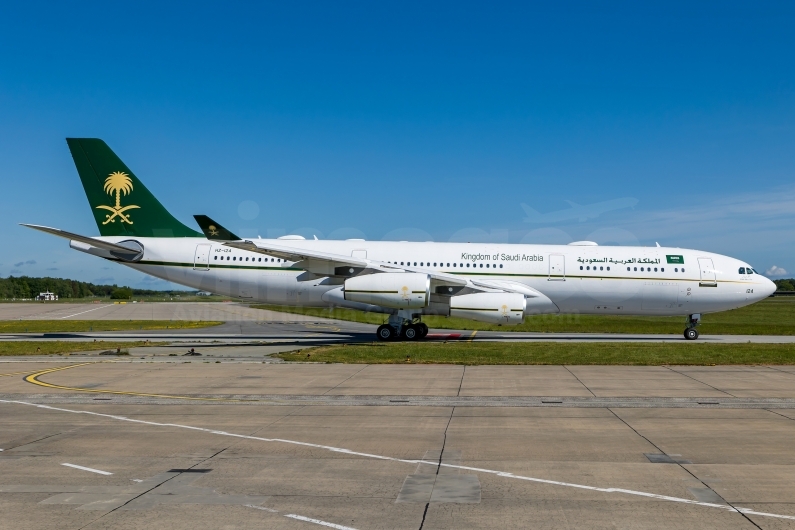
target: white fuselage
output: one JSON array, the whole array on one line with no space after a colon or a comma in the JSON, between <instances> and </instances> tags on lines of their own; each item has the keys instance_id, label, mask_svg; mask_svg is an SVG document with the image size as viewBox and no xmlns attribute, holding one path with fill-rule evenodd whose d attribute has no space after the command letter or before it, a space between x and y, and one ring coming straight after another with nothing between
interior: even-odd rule
<instances>
[{"instance_id":1,"label":"white fuselage","mask_svg":"<svg viewBox=\"0 0 795 530\"><path fill-rule=\"evenodd\" d=\"M488 243L384 242L356 240L280 240L271 242L281 245L410 266L415 269L525 285L547 296L556 306L543 312L594 314L681 315L729 310L753 303L772 294L776 285L759 274L740 274L740 268L751 269L746 262L718 254L678 248L599 246L494 244ZM101 237L104 241L117 242L135 240L144 247L143 258L136 262L124 264L150 275L197 289L269 304L312 306L338 305L362 308L362 304L345 303L341 296L342 282L334 278L319 278L307 273L297 264L261 254L227 247L221 243L200 238L141 238ZM104 251L89 250L73 244L73 248L102 256Z\"/></svg>"}]
</instances>

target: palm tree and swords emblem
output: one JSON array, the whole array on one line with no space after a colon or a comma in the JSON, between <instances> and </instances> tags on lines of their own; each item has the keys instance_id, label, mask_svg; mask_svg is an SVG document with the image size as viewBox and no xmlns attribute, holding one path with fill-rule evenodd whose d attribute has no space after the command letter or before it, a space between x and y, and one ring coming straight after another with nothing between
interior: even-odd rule
<instances>
[{"instance_id":1,"label":"palm tree and swords emblem","mask_svg":"<svg viewBox=\"0 0 795 530\"><path fill-rule=\"evenodd\" d=\"M116 171L110 174L105 180L103 190L112 197L115 193L115 206L100 205L95 208L109 210L113 214L106 214L106 220L101 224L105 225L112 222L118 217L122 223L134 224L126 212L131 209L136 209L141 207L136 205L121 206L120 201L121 195L127 195L133 190L133 183L129 176L123 172Z\"/></svg>"}]
</instances>

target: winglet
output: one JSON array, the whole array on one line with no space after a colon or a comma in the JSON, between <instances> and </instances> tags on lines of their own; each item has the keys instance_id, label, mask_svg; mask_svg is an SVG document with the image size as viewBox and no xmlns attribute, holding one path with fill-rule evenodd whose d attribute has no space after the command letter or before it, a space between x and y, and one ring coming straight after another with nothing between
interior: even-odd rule
<instances>
[{"instance_id":1,"label":"winglet","mask_svg":"<svg viewBox=\"0 0 795 530\"><path fill-rule=\"evenodd\" d=\"M200 227L206 238L210 240L223 241L238 241L242 239L224 227L207 216L203 215L194 215L195 220Z\"/></svg>"}]
</instances>

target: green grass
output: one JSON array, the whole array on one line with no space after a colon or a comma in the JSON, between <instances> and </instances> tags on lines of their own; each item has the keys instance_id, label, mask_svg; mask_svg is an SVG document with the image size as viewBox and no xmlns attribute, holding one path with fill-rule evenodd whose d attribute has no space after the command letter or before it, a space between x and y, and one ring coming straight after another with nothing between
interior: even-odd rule
<instances>
[{"instance_id":1,"label":"green grass","mask_svg":"<svg viewBox=\"0 0 795 530\"><path fill-rule=\"evenodd\" d=\"M118 348L125 350L136 347L164 345L169 343L156 343L145 341L128 342L102 341L81 342L67 341L0 341L0 356L46 355L51 354L62 354L76 352L103 350L109 350L114 351Z\"/></svg>"},{"instance_id":2,"label":"green grass","mask_svg":"<svg viewBox=\"0 0 795 530\"><path fill-rule=\"evenodd\" d=\"M64 332L144 330L175 329L193 329L219 325L223 323L219 321L195 321L133 320L13 320L0 321L0 333L41 333Z\"/></svg>"},{"instance_id":3,"label":"green grass","mask_svg":"<svg viewBox=\"0 0 795 530\"><path fill-rule=\"evenodd\" d=\"M550 332L595 333L624 333L681 334L684 329L684 317L650 317L628 316L586 315L543 315L526 318L523 324L516 326L499 326L457 318L430 316L423 317L423 321L432 328L441 329ZM724 312L704 315L699 330L701 334L778 335L795 335L795 299L776 296L746 307ZM385 323L386 315L347 309L336 309L255 305L251 307L329 318L374 324Z\"/></svg>"},{"instance_id":4,"label":"green grass","mask_svg":"<svg viewBox=\"0 0 795 530\"><path fill-rule=\"evenodd\" d=\"M476 342L469 343L400 343L384 344L380 343L338 346L328 346L272 355L287 361L304 362L364 364L438 364L483 365L634 365L642 366L661 365L712 365L795 364L795 344L755 344L748 343L728 344L690 343L675 344L665 343L564 343L551 342L535 343Z\"/></svg>"}]
</instances>

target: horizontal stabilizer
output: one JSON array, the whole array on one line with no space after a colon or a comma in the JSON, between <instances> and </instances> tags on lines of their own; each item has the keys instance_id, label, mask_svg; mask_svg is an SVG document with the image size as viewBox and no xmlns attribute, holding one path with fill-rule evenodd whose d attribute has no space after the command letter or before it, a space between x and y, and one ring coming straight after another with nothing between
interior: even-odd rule
<instances>
[{"instance_id":1,"label":"horizontal stabilizer","mask_svg":"<svg viewBox=\"0 0 795 530\"><path fill-rule=\"evenodd\" d=\"M116 244L90 237L77 234L54 228L38 225L20 223L20 225L73 241L77 241L100 249L106 250L115 254L119 254L123 257L126 256L128 260L141 253L141 248L136 245L135 248L129 248L120 244Z\"/></svg>"},{"instance_id":2,"label":"horizontal stabilizer","mask_svg":"<svg viewBox=\"0 0 795 530\"><path fill-rule=\"evenodd\" d=\"M210 240L221 241L238 241L242 239L221 225L205 215L194 215L195 220L200 227L206 238Z\"/></svg>"}]
</instances>

